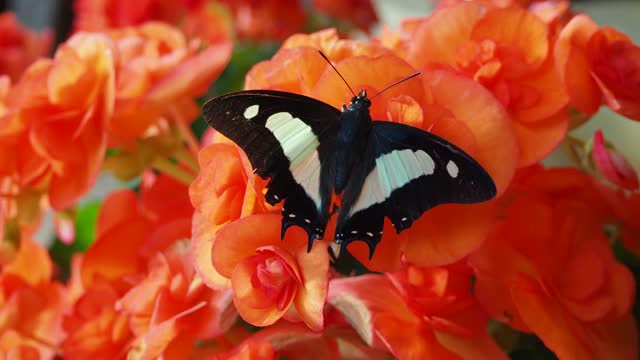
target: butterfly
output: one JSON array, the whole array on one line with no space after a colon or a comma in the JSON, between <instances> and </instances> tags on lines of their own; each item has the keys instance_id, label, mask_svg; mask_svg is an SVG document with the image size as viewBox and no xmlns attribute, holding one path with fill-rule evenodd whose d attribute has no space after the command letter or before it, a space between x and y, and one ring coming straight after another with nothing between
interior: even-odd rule
<instances>
[{"instance_id":1,"label":"butterfly","mask_svg":"<svg viewBox=\"0 0 640 360\"><path fill-rule=\"evenodd\" d=\"M256 174L268 180L265 198L271 206L283 201L281 238L293 224L304 229L308 236L308 251L312 247L314 240L323 238L326 226L331 215L332 194L341 195L334 240L340 247L339 255L344 252L348 244L358 240L367 242L370 260L382 237L384 218L389 218L397 233L409 228L423 213L437 205L447 203L460 203L467 204L487 201L496 195L496 187L489 174L470 156L450 142L426 131L399 123L372 120L369 109L371 102L364 89L354 96L348 106L344 105L341 110L319 100L293 93L270 90L248 90L223 95L209 100L203 107L203 116L210 126L236 143L246 154Z\"/></svg>"}]
</instances>

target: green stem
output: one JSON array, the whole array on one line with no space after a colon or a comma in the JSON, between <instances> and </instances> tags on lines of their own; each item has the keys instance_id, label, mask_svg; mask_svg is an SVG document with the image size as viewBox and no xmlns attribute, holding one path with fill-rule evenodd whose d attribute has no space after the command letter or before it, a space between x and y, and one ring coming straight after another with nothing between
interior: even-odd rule
<instances>
[{"instance_id":1,"label":"green stem","mask_svg":"<svg viewBox=\"0 0 640 360\"><path fill-rule=\"evenodd\" d=\"M158 158L152 162L152 167L155 169L166 174L183 183L189 185L195 178L195 176L181 168L175 163L165 158Z\"/></svg>"}]
</instances>

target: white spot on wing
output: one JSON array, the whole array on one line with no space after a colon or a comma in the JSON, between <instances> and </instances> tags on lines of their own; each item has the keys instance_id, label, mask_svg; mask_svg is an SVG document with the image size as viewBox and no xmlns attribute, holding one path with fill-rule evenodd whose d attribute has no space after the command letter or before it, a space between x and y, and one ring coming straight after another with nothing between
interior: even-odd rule
<instances>
[{"instance_id":1,"label":"white spot on wing","mask_svg":"<svg viewBox=\"0 0 640 360\"><path fill-rule=\"evenodd\" d=\"M246 108L246 109L243 115L246 119L251 119L257 115L259 111L259 105L255 104L257 105L252 105Z\"/></svg>"},{"instance_id":2,"label":"white spot on wing","mask_svg":"<svg viewBox=\"0 0 640 360\"><path fill-rule=\"evenodd\" d=\"M427 176L433 174L435 170L435 163L432 157L424 151L420 150L414 151L410 149L404 149L402 150L396 150L378 157L374 168L367 176L360 193L356 201L350 211L350 215L376 204L382 203L389 198L392 192L404 186L413 180L423 176Z\"/></svg>"},{"instance_id":3,"label":"white spot on wing","mask_svg":"<svg viewBox=\"0 0 640 360\"><path fill-rule=\"evenodd\" d=\"M317 150L319 143L317 138L310 127L300 119L293 117L289 112L280 112L270 115L266 122L266 128L269 129L280 144L285 155L288 159L290 164L289 167L295 181L304 189L306 193L314 202L319 210L321 206L320 189L320 162Z\"/></svg>"},{"instance_id":4,"label":"white spot on wing","mask_svg":"<svg viewBox=\"0 0 640 360\"><path fill-rule=\"evenodd\" d=\"M447 171L452 178L456 178L458 175L459 174L459 170L457 166L454 162L450 160L447 164L446 167Z\"/></svg>"}]
</instances>

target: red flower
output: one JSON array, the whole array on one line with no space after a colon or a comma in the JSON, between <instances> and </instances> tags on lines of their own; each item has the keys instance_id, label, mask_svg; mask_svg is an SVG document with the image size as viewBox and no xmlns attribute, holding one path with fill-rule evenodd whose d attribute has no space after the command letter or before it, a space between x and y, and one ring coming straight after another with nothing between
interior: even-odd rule
<instances>
[{"instance_id":1,"label":"red flower","mask_svg":"<svg viewBox=\"0 0 640 360\"><path fill-rule=\"evenodd\" d=\"M312 5L319 10L333 17L350 21L357 27L365 31L369 31L374 24L378 22L378 17L371 0L355 0L347 1L325 0L313 0Z\"/></svg>"},{"instance_id":2,"label":"red flower","mask_svg":"<svg viewBox=\"0 0 640 360\"><path fill-rule=\"evenodd\" d=\"M616 261L604 235L603 223L612 214L585 176L574 170L551 170L546 172L536 169L516 180L515 188L505 196L510 199L504 219L496 224L481 249L471 255L470 262L476 272L475 292L479 300L493 317L521 330L534 332L561 358L577 358L584 359L610 357L629 359L637 357L638 349L636 328L629 313L633 302L635 289L632 276L628 269Z\"/></svg>"},{"instance_id":3,"label":"red flower","mask_svg":"<svg viewBox=\"0 0 640 360\"><path fill-rule=\"evenodd\" d=\"M374 275L367 275L350 278L335 279L330 282L328 302L339 310L358 332L366 343L375 348L386 349L399 359L424 359L428 358L447 359L469 358L478 359L506 359L507 357L491 339L485 330L488 318L472 297L469 291L471 284L471 273L468 268L456 265L448 268L423 268L408 266L399 272L389 274L385 277Z\"/></svg>"},{"instance_id":4,"label":"red flower","mask_svg":"<svg viewBox=\"0 0 640 360\"><path fill-rule=\"evenodd\" d=\"M16 82L19 79L23 71L37 59L44 56L48 55L51 48L53 38L51 32L47 30L38 33L30 31L21 25L14 14L9 12L0 13L0 75L7 75Z\"/></svg>"},{"instance_id":5,"label":"red flower","mask_svg":"<svg viewBox=\"0 0 640 360\"><path fill-rule=\"evenodd\" d=\"M640 83L640 47L634 44L629 37L612 28L607 27L601 28L586 15L578 15L571 20L561 32L555 46L556 67L569 93L572 105L584 113L590 115L595 113L604 101L611 109L625 116L635 120L640 120L640 89L637 84Z\"/></svg>"}]
</instances>

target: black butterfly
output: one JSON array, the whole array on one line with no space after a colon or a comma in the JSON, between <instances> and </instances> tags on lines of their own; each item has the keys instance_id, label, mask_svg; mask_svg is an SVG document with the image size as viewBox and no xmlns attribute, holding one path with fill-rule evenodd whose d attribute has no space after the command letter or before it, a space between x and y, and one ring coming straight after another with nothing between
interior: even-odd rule
<instances>
[{"instance_id":1,"label":"black butterfly","mask_svg":"<svg viewBox=\"0 0 640 360\"><path fill-rule=\"evenodd\" d=\"M362 240L368 244L371 258L382 236L384 216L388 217L398 233L408 228L426 211L439 204L448 203L474 203L488 200L495 196L496 188L491 178L479 164L461 149L436 135L402 124L383 121L372 121L369 110L371 102L364 90L352 98L351 103L341 111L325 103L306 96L286 92L266 90L251 90L226 94L210 100L203 107L204 118L212 127L238 144L246 153L256 173L264 179L270 178L267 187L266 200L271 206L284 200L281 237L292 224L302 227L308 233L310 250L314 239L322 239L330 214L331 197L334 192L342 197L337 221L335 242L341 245L340 255L351 241Z\"/></svg>"}]
</instances>

